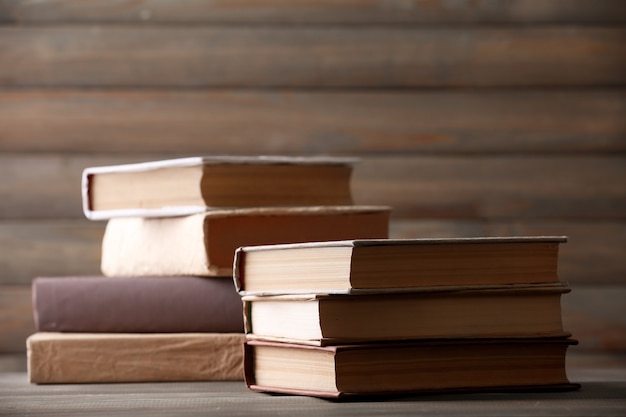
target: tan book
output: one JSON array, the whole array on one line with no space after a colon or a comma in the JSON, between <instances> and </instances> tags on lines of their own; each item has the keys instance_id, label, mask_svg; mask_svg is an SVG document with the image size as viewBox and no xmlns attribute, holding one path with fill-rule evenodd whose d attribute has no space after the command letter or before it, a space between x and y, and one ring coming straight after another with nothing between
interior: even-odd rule
<instances>
[{"instance_id":1,"label":"tan book","mask_svg":"<svg viewBox=\"0 0 626 417\"><path fill-rule=\"evenodd\" d=\"M83 210L87 218L95 220L121 216L168 216L185 215L204 211L208 208L242 207L333 205L352 205L350 182L354 158L256 156L251 157L221 156L209 157L195 157L98 167L89 167L83 171L82 186Z\"/></svg>"},{"instance_id":2,"label":"tan book","mask_svg":"<svg viewBox=\"0 0 626 417\"><path fill-rule=\"evenodd\" d=\"M356 294L328 294L267 296L243 296L247 337L315 345L324 345L393 340L451 338L512 338L553 337L565 335L561 314L561 296L570 290L566 285L537 285L500 288L464 288L456 287L423 289L415 292Z\"/></svg>"},{"instance_id":3,"label":"tan book","mask_svg":"<svg viewBox=\"0 0 626 417\"><path fill-rule=\"evenodd\" d=\"M27 339L28 373L30 382L39 384L66 383L157 382L184 381L234 381L243 379L243 351L244 335L235 333L135 333L131 334L111 333L52 333L42 332L33 334Z\"/></svg>"},{"instance_id":4,"label":"tan book","mask_svg":"<svg viewBox=\"0 0 626 417\"><path fill-rule=\"evenodd\" d=\"M559 283L557 270L559 245L566 241L566 237L554 236L522 236L518 237L496 237L348 240L342 241L244 247L238 249L235 258L234 278L238 291L243 294L318 293L347 293L361 291L393 288L410 290L414 288L436 286L499 285L546 283Z\"/></svg>"},{"instance_id":5,"label":"tan book","mask_svg":"<svg viewBox=\"0 0 626 417\"><path fill-rule=\"evenodd\" d=\"M257 391L337 398L355 396L389 395L459 391L513 391L564 390L577 389L580 385L570 383L566 374L566 349L577 341L566 339L520 339L514 340L488 339L484 340L464 340L369 344L320 347L262 341L247 341L245 355L245 378L248 388Z\"/></svg>"},{"instance_id":6,"label":"tan book","mask_svg":"<svg viewBox=\"0 0 626 417\"><path fill-rule=\"evenodd\" d=\"M125 217L110 219L107 224L102 244L101 270L104 275L111 276L178 275L225 276L232 277L234 253L239 246L360 238L387 238L389 228L390 207L350 206L328 207L256 208L211 211L187 216L157 218Z\"/></svg>"}]
</instances>

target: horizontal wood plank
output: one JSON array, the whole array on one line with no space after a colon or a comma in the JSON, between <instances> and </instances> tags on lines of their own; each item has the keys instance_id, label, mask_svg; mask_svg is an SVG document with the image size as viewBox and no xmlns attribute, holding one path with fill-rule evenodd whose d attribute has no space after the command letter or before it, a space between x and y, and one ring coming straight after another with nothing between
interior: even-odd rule
<instances>
[{"instance_id":1,"label":"horizontal wood plank","mask_svg":"<svg viewBox=\"0 0 626 417\"><path fill-rule=\"evenodd\" d=\"M564 327L581 343L574 348L576 353L585 352L626 352L626 304L622 302L626 297L626 286L579 286L573 285L571 293L564 295L562 299ZM30 286L0 286L0 353L25 351L25 340L34 330L33 316Z\"/></svg>"},{"instance_id":2,"label":"horizontal wood plank","mask_svg":"<svg viewBox=\"0 0 626 417\"><path fill-rule=\"evenodd\" d=\"M596 222L520 220L496 221L461 221L422 219L418 220L393 220L391 224L391 236L401 238L430 237L456 237L516 235L566 235L570 240L561 247L561 261L559 267L561 278L576 284L617 284L626 285L626 260L623 256L626 251L626 222ZM105 223L82 220L35 220L18 222L0 221L0 246L5 249L0 253L0 285L27 285L36 276L98 274L100 269L100 250Z\"/></svg>"},{"instance_id":3,"label":"horizontal wood plank","mask_svg":"<svg viewBox=\"0 0 626 417\"><path fill-rule=\"evenodd\" d=\"M551 27L438 29L386 27L303 27L171 26L167 27L68 25L66 26L0 27L0 62L11 62L0 67L0 86L11 87L42 86L110 87L119 86L144 87L255 87L344 88L562 86L621 86L626 84L626 56L623 52L626 29L618 27L611 28Z\"/></svg>"},{"instance_id":4,"label":"horizontal wood plank","mask_svg":"<svg viewBox=\"0 0 626 417\"><path fill-rule=\"evenodd\" d=\"M26 373L9 373L0 375L0 395L7 411L1 415L12 417L26 415L30 417L53 416L76 417L91 416L124 417L131 415L138 417L171 416L202 417L207 415L207 410L218 410L221 417L235 417L248 415L253 411L255 417L271 417L296 414L300 417L363 417L402 417L426 414L430 416L499 417L537 416L550 417L623 417L626 402L623 397L626 377L626 366L624 358L614 357L613 367L568 366L568 377L574 382L582 384L582 389L574 391L546 392L539 390L532 392L439 393L386 397L382 399L369 398L349 401L325 401L305 396L264 394L251 391L242 381L224 382L210 382L74 384L55 384L41 385L29 384Z\"/></svg>"},{"instance_id":5,"label":"horizontal wood plank","mask_svg":"<svg viewBox=\"0 0 626 417\"><path fill-rule=\"evenodd\" d=\"M442 24L545 23L575 23L579 24L622 23L626 21L626 7L622 0L551 0L547 2L532 0L509 0L505 2L494 0L469 1L465 0L411 0L407 1L387 0L353 0L347 1L325 0L308 1L256 0L145 0L141 1L125 0L112 2L107 0L94 0L79 2L70 0L18 1L12 0L0 0L0 21L24 24L35 23L82 22L115 23L125 22L158 23L260 23L268 24L301 23L375 23Z\"/></svg>"},{"instance_id":6,"label":"horizontal wood plank","mask_svg":"<svg viewBox=\"0 0 626 417\"><path fill-rule=\"evenodd\" d=\"M399 153L495 153L544 152L564 154L626 152L626 89L576 90L434 91L286 91L198 90L52 90L0 90L0 152L119 152L134 153L159 152L253 154L291 154L330 153L352 154Z\"/></svg>"},{"instance_id":7,"label":"horizontal wood plank","mask_svg":"<svg viewBox=\"0 0 626 417\"><path fill-rule=\"evenodd\" d=\"M587 219L614 218L623 219L626 212L626 190L621 179L626 177L626 156L591 157L497 156L455 156L447 157L427 156L381 157L364 159L356 168L352 184L353 193L357 202L361 204L387 204L393 206L395 218L564 218Z\"/></svg>"},{"instance_id":8,"label":"horizontal wood plank","mask_svg":"<svg viewBox=\"0 0 626 417\"><path fill-rule=\"evenodd\" d=\"M420 155L396 157L363 157L356 166L352 181L352 190L356 204L391 205L395 218L463 218L472 219L495 218L522 218L623 219L626 212L626 191L622 179L626 177L626 156L506 156L501 155L481 156L443 156ZM0 178L9 179L0 183L0 218L83 218L80 185L82 170L87 167L164 159L178 155L165 154L151 155L132 155L2 154L0 158Z\"/></svg>"}]
</instances>

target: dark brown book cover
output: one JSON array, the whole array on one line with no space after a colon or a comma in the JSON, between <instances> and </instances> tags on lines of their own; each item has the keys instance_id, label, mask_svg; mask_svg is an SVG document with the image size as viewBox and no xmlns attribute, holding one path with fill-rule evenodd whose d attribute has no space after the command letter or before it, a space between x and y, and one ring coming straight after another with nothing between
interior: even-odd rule
<instances>
[{"instance_id":1,"label":"dark brown book cover","mask_svg":"<svg viewBox=\"0 0 626 417\"><path fill-rule=\"evenodd\" d=\"M243 333L242 302L234 287L232 279L220 277L41 277L34 279L32 286L34 317L37 332L83 332L138 333L203 332L226 333Z\"/></svg>"}]
</instances>

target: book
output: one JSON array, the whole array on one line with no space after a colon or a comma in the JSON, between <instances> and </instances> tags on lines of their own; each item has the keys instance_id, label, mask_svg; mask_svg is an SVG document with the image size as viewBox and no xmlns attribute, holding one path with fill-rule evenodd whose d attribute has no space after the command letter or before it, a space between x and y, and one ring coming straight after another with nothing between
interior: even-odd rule
<instances>
[{"instance_id":1,"label":"book","mask_svg":"<svg viewBox=\"0 0 626 417\"><path fill-rule=\"evenodd\" d=\"M35 330L42 332L132 333L205 332L228 333L243 333L242 302L231 280L220 277L138 277L38 277L33 280L32 289Z\"/></svg>"},{"instance_id":2,"label":"book","mask_svg":"<svg viewBox=\"0 0 626 417\"><path fill-rule=\"evenodd\" d=\"M157 382L192 381L243 381L243 351L244 335L240 333L151 333L138 334L37 332L27 338L27 362L29 382L38 384L69 383Z\"/></svg>"},{"instance_id":3,"label":"book","mask_svg":"<svg viewBox=\"0 0 626 417\"><path fill-rule=\"evenodd\" d=\"M303 395L319 397L342 398L355 396L391 395L459 391L487 391L564 390L577 389L580 385L570 383L566 373L566 349L577 341L569 339L552 339L528 339L508 340L498 339L450 341L442 340L417 342L345 345L321 347L253 340L246 343L245 352L245 383L252 390L264 392Z\"/></svg>"},{"instance_id":4,"label":"book","mask_svg":"<svg viewBox=\"0 0 626 417\"><path fill-rule=\"evenodd\" d=\"M247 337L315 345L327 345L392 340L401 340L435 338L506 338L555 337L565 335L561 314L561 295L570 291L566 285L544 285L539 284L504 288L434 287L412 292L382 292L367 294L300 294L272 296L243 296Z\"/></svg>"},{"instance_id":5,"label":"book","mask_svg":"<svg viewBox=\"0 0 626 417\"><path fill-rule=\"evenodd\" d=\"M356 160L351 158L258 156L214 156L181 158L148 162L85 168L82 175L82 192L83 210L87 218L97 220L120 216L159 216L186 215L204 211L208 208L286 206L335 205L352 205L350 182L353 166Z\"/></svg>"},{"instance_id":6,"label":"book","mask_svg":"<svg viewBox=\"0 0 626 417\"><path fill-rule=\"evenodd\" d=\"M237 290L243 294L318 293L347 293L365 290L397 288L402 289L437 286L493 285L548 283L558 283L558 250L561 243L566 241L566 237L550 236L522 236L514 237L439 238L403 239L363 239L279 245L263 245L238 248L236 252L234 277Z\"/></svg>"},{"instance_id":7,"label":"book","mask_svg":"<svg viewBox=\"0 0 626 417\"><path fill-rule=\"evenodd\" d=\"M390 208L383 206L341 206L325 207L306 207L226 209L205 212L186 216L155 218L129 217L110 219L107 223L102 243L101 272L107 276L176 275L229 276L232 281L234 253L239 246L354 238L388 238Z\"/></svg>"}]
</instances>

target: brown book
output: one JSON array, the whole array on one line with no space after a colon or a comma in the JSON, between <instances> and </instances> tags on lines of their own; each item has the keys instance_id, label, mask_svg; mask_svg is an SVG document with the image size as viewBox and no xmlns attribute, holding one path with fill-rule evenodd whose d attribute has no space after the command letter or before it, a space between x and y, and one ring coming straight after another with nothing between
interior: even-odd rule
<instances>
[{"instance_id":1,"label":"brown book","mask_svg":"<svg viewBox=\"0 0 626 417\"><path fill-rule=\"evenodd\" d=\"M171 216L184 215L204 211L208 207L254 207L277 206L352 205L350 182L354 160L346 158L257 156L253 157L217 156L213 157L195 157L110 166L90 167L83 171L83 211L88 218L95 220L121 216Z\"/></svg>"},{"instance_id":2,"label":"brown book","mask_svg":"<svg viewBox=\"0 0 626 417\"><path fill-rule=\"evenodd\" d=\"M102 244L101 271L106 276L178 275L229 276L232 280L234 252L239 246L283 243L361 238L388 238L390 208L377 206L335 206L331 207L251 208L211 211L187 216L155 218L132 217L110 219L107 224Z\"/></svg>"},{"instance_id":3,"label":"brown book","mask_svg":"<svg viewBox=\"0 0 626 417\"><path fill-rule=\"evenodd\" d=\"M316 345L340 344L375 341L435 338L506 338L555 337L564 335L561 313L561 295L570 289L564 285L538 285L501 288L432 288L414 292L363 294L329 294L269 296L243 296L247 337Z\"/></svg>"},{"instance_id":4,"label":"brown book","mask_svg":"<svg viewBox=\"0 0 626 417\"><path fill-rule=\"evenodd\" d=\"M506 340L501 339L434 341L349 345L319 347L254 340L247 342L245 350L245 382L249 388L256 391L337 398L359 395L363 396L462 391L562 390L575 389L580 385L570 383L566 374L565 359L568 346L576 343L573 339L528 339Z\"/></svg>"},{"instance_id":5,"label":"brown book","mask_svg":"<svg viewBox=\"0 0 626 417\"><path fill-rule=\"evenodd\" d=\"M210 381L243 380L243 349L244 335L240 333L148 333L144 334L86 333L50 333L45 332L32 334L27 340L27 359L29 381L37 384L70 383L156 382L191 381Z\"/></svg>"},{"instance_id":6,"label":"brown book","mask_svg":"<svg viewBox=\"0 0 626 417\"><path fill-rule=\"evenodd\" d=\"M163 333L172 332L200 332L243 333L242 302L233 285L232 279L206 277L97 277L40 277L33 280L32 287L34 315L36 330L42 332L138 333L147 332Z\"/></svg>"},{"instance_id":7,"label":"brown book","mask_svg":"<svg viewBox=\"0 0 626 417\"><path fill-rule=\"evenodd\" d=\"M411 239L363 239L328 242L313 242L297 244L252 246L239 248L235 256L235 282L238 290L243 294L318 293L347 293L359 291L395 288L402 289L437 286L492 285L547 283L559 283L557 269L559 245L567 238L550 236L536 237L519 237L433 238Z\"/></svg>"}]
</instances>

